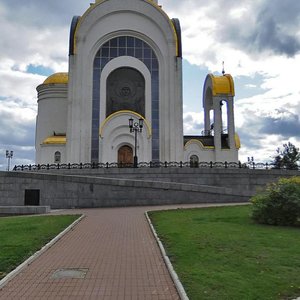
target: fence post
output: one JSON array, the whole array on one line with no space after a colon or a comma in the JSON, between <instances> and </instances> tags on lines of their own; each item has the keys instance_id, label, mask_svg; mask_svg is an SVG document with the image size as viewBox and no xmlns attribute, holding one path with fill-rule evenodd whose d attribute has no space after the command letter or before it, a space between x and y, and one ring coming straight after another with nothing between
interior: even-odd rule
<instances>
[{"instance_id":1,"label":"fence post","mask_svg":"<svg viewBox=\"0 0 300 300\"><path fill-rule=\"evenodd\" d=\"M225 162L225 168L227 168L228 167L227 162L226 160Z\"/></svg>"},{"instance_id":2,"label":"fence post","mask_svg":"<svg viewBox=\"0 0 300 300\"><path fill-rule=\"evenodd\" d=\"M210 162L210 168L214 167L213 166L213 162L211 160Z\"/></svg>"}]
</instances>

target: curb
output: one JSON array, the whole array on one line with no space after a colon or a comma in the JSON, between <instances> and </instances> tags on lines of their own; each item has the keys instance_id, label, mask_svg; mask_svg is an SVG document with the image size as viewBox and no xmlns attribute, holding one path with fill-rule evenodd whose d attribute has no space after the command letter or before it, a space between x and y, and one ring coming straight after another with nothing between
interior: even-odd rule
<instances>
[{"instance_id":1,"label":"curb","mask_svg":"<svg viewBox=\"0 0 300 300\"><path fill-rule=\"evenodd\" d=\"M1 281L0 279L0 290L12 279L17 275L25 268L29 265L37 258L51 247L58 241L67 233L75 227L85 216L86 215L82 215L65 229L61 232L49 242L39 250L36 252L17 267L12 271L5 276Z\"/></svg>"},{"instance_id":2,"label":"curb","mask_svg":"<svg viewBox=\"0 0 300 300\"><path fill-rule=\"evenodd\" d=\"M160 249L162 255L165 263L169 272L174 283L178 293L181 300L189 300L189 299L186 293L182 284L179 279L177 274L174 269L172 263L171 263L169 258L167 255L162 243L159 238L153 225L148 215L148 211L146 211L145 214L147 220L150 226L152 232Z\"/></svg>"}]
</instances>

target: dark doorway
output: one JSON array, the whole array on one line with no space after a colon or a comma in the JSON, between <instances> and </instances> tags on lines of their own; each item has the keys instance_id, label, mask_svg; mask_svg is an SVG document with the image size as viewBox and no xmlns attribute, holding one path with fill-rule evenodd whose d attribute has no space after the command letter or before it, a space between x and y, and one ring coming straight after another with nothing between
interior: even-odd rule
<instances>
[{"instance_id":1,"label":"dark doorway","mask_svg":"<svg viewBox=\"0 0 300 300\"><path fill-rule=\"evenodd\" d=\"M126 145L125 145L121 147L120 148L118 151L118 163L120 167L124 167L128 166L128 167L133 165L133 150L130 146Z\"/></svg>"},{"instance_id":2,"label":"dark doorway","mask_svg":"<svg viewBox=\"0 0 300 300\"><path fill-rule=\"evenodd\" d=\"M145 80L142 74L138 71L132 68L119 68L110 73L107 79L107 88L106 111L106 117L113 113L122 110L128 110L136 112L145 117Z\"/></svg>"},{"instance_id":3,"label":"dark doorway","mask_svg":"<svg viewBox=\"0 0 300 300\"><path fill-rule=\"evenodd\" d=\"M24 205L27 206L39 206L40 202L40 190L36 189L26 189L25 192L25 198Z\"/></svg>"}]
</instances>

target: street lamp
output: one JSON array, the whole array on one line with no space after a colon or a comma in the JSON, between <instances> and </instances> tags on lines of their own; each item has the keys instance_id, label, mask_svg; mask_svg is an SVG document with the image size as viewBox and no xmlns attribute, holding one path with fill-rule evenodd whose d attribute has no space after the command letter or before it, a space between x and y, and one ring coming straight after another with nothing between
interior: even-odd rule
<instances>
[{"instance_id":1,"label":"street lamp","mask_svg":"<svg viewBox=\"0 0 300 300\"><path fill-rule=\"evenodd\" d=\"M131 133L135 132L135 140L134 163L134 168L137 168L138 163L137 152L137 134L138 132L142 132L143 126L143 120L141 117L138 121L138 123L136 120L135 122L133 118L130 118L129 121L129 128Z\"/></svg>"},{"instance_id":2,"label":"street lamp","mask_svg":"<svg viewBox=\"0 0 300 300\"><path fill-rule=\"evenodd\" d=\"M253 155L252 157L248 157L247 160L248 158L248 164L251 168L252 165L253 169L255 168L255 163Z\"/></svg>"},{"instance_id":3,"label":"street lamp","mask_svg":"<svg viewBox=\"0 0 300 300\"><path fill-rule=\"evenodd\" d=\"M6 157L8 160L8 162L7 171L11 170L10 169L10 160L12 159L13 155L13 151L6 150Z\"/></svg>"}]
</instances>

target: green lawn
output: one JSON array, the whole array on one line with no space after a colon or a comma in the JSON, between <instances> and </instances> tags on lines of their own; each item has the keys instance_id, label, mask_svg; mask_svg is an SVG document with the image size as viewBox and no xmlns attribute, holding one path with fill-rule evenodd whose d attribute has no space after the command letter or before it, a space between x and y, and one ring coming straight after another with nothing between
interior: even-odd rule
<instances>
[{"instance_id":1,"label":"green lawn","mask_svg":"<svg viewBox=\"0 0 300 300\"><path fill-rule=\"evenodd\" d=\"M168 255L190 299L214 299L227 300L244 299L249 300L292 299L300 295L300 228L267 226L254 224L249 217L251 206L236 206L234 207L225 207L184 210L180 209L171 211L151 212L150 217L164 245Z\"/></svg>"},{"instance_id":2,"label":"green lawn","mask_svg":"<svg viewBox=\"0 0 300 300\"><path fill-rule=\"evenodd\" d=\"M33 254L79 217L78 215L67 215L65 216L52 216L16 217L0 218L0 279L4 277L8 273L30 256Z\"/></svg>"}]
</instances>

